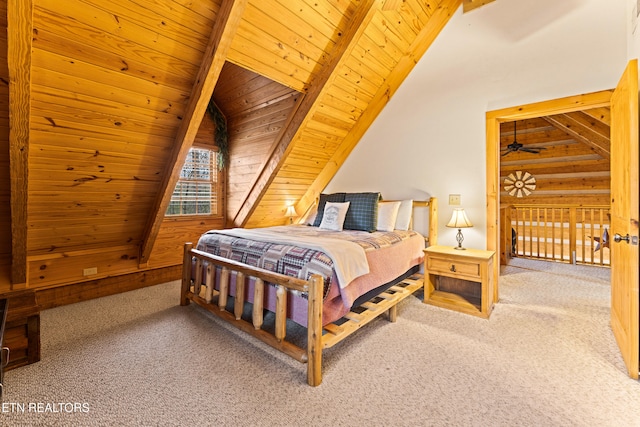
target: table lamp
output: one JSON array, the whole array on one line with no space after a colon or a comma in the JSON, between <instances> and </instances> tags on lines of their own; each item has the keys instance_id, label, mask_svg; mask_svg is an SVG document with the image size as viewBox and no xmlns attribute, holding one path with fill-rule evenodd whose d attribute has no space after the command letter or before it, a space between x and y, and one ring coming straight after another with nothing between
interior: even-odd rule
<instances>
[{"instance_id":1,"label":"table lamp","mask_svg":"<svg viewBox=\"0 0 640 427\"><path fill-rule=\"evenodd\" d=\"M456 238L458 245L455 249L461 250L465 250L465 248L461 246L464 239L460 228L466 228L473 227L472 223L469 220L463 208L455 208L452 214L452 216L449 222L446 226L452 228L458 228L458 232Z\"/></svg>"},{"instance_id":2,"label":"table lamp","mask_svg":"<svg viewBox=\"0 0 640 427\"><path fill-rule=\"evenodd\" d=\"M298 215L297 214L293 205L289 205L287 208L285 215L285 216L290 218L290 224L294 223L293 222L293 217Z\"/></svg>"}]
</instances>

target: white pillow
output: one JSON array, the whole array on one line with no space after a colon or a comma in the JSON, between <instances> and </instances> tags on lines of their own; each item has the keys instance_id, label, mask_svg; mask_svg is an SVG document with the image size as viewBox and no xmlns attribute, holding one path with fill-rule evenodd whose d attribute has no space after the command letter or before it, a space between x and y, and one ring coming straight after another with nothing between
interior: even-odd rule
<instances>
[{"instance_id":1,"label":"white pillow","mask_svg":"<svg viewBox=\"0 0 640 427\"><path fill-rule=\"evenodd\" d=\"M317 216L317 205L310 210L308 214L305 218L303 222L303 224L312 225L314 224L316 216Z\"/></svg>"},{"instance_id":2,"label":"white pillow","mask_svg":"<svg viewBox=\"0 0 640 427\"><path fill-rule=\"evenodd\" d=\"M377 230L382 231L394 231L396 222L399 208L400 208L401 202L379 202L378 207Z\"/></svg>"},{"instance_id":3,"label":"white pillow","mask_svg":"<svg viewBox=\"0 0 640 427\"><path fill-rule=\"evenodd\" d=\"M413 199L403 200L400 205L397 216L395 225L395 229L400 230L408 230L410 226L412 216L413 204Z\"/></svg>"},{"instance_id":4,"label":"white pillow","mask_svg":"<svg viewBox=\"0 0 640 427\"><path fill-rule=\"evenodd\" d=\"M340 203L336 202L326 202L324 209L323 217L319 228L334 231L342 231L345 219L350 203L351 202L344 202Z\"/></svg>"}]
</instances>

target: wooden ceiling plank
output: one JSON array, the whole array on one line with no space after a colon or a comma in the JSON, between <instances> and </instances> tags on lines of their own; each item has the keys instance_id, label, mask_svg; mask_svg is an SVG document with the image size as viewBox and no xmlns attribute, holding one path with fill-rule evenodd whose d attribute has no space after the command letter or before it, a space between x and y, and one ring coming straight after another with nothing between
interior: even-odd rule
<instances>
[{"instance_id":1,"label":"wooden ceiling plank","mask_svg":"<svg viewBox=\"0 0 640 427\"><path fill-rule=\"evenodd\" d=\"M159 232L165 212L178 179L180 170L188 152L192 145L227 57L233 37L236 32L248 0L223 0L222 4L215 22L191 96L182 124L178 131L174 148L169 160L167 170L160 188L146 228L143 237L141 249L140 264L145 265L148 261L154 244Z\"/></svg>"},{"instance_id":2,"label":"wooden ceiling plank","mask_svg":"<svg viewBox=\"0 0 640 427\"><path fill-rule=\"evenodd\" d=\"M330 86L329 82L335 78L334 72L349 56L376 12L375 0L363 0L354 15L348 27L332 51L326 66L312 79L308 86L305 96L303 96L288 125L280 138L278 138L269 156L269 160L265 164L244 200L238 212L231 222L235 226L244 226L260 201L267 191L270 184L278 172L291 149L291 143L305 122L309 120L317 100L327 91Z\"/></svg>"},{"instance_id":3,"label":"wooden ceiling plank","mask_svg":"<svg viewBox=\"0 0 640 427\"><path fill-rule=\"evenodd\" d=\"M27 257L28 245L27 234L28 186L28 164L29 146L31 74L33 23L33 5L32 0L8 0L7 7L8 58L9 84L9 101L10 121L9 144L11 195L12 263L11 268L11 289L25 288L27 284Z\"/></svg>"},{"instance_id":4,"label":"wooden ceiling plank","mask_svg":"<svg viewBox=\"0 0 640 427\"><path fill-rule=\"evenodd\" d=\"M606 159L610 159L610 140L593 131L587 126L578 122L567 114L558 114L544 117L548 122L560 129L578 141L583 143L593 149L599 155Z\"/></svg>"},{"instance_id":5,"label":"wooden ceiling plank","mask_svg":"<svg viewBox=\"0 0 640 427\"><path fill-rule=\"evenodd\" d=\"M296 211L301 214L306 213L310 207L314 204L316 199L342 165L350 153L373 122L391 97L397 90L418 61L430 46L460 5L461 0L443 0L433 14L414 41L407 53L400 60L398 66L393 69L385 84L381 86L374 98L326 166L296 205Z\"/></svg>"}]
</instances>

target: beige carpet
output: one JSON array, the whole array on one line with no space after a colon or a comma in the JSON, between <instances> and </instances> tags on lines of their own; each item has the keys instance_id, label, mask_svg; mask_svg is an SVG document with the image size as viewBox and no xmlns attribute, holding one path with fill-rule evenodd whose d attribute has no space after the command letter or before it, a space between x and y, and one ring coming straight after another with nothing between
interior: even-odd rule
<instances>
[{"instance_id":1,"label":"beige carpet","mask_svg":"<svg viewBox=\"0 0 640 427\"><path fill-rule=\"evenodd\" d=\"M504 269L501 278L501 299L489 321L422 304L420 294L403 302L397 323L378 320L325 354L323 385L313 389L305 384L305 367L215 320L197 307L178 307L178 282L45 311L42 315L42 362L7 372L4 404L0 419L1 425L80 425L84 426L219 425L277 426L281 425L518 426L640 426L640 384L628 378L609 327L609 290L607 269L519 261Z\"/></svg>"}]
</instances>

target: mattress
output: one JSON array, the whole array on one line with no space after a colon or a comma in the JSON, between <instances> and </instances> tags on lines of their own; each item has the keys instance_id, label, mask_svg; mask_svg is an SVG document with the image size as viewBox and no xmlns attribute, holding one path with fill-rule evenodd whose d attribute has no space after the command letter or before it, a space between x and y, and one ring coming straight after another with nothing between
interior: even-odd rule
<instances>
[{"instance_id":1,"label":"mattress","mask_svg":"<svg viewBox=\"0 0 640 427\"><path fill-rule=\"evenodd\" d=\"M323 324L334 322L346 314L350 309L357 298L385 284L389 284L422 263L425 238L418 232L401 230L368 232L351 230L337 231L323 230L316 227L300 225L269 227L269 231L285 234L287 239L276 239L269 241L265 238L249 239L224 230L213 230L202 235L196 249L256 267L306 280L313 274L320 274L324 279ZM338 263L313 240L334 239L351 242L363 249L368 267L366 272L362 272L347 283L340 283L336 272L346 260L343 256ZM306 295L302 293L290 293L288 304L288 317L305 327L307 322ZM264 306L271 310L275 309L275 293L272 288L265 292ZM230 286L230 294L235 295L235 278L232 274ZM246 295L253 296L253 284L251 280Z\"/></svg>"}]
</instances>

